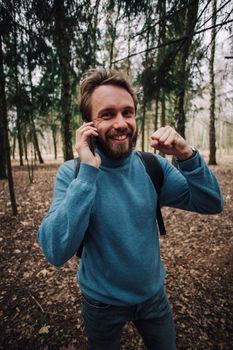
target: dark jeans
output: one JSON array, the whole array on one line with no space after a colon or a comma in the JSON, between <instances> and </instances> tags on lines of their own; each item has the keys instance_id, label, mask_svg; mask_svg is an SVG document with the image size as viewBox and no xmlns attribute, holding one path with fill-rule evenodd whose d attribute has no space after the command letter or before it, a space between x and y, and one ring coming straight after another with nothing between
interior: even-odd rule
<instances>
[{"instance_id":1,"label":"dark jeans","mask_svg":"<svg viewBox=\"0 0 233 350\"><path fill-rule=\"evenodd\" d=\"M152 298L143 303L131 306L115 306L102 303L90 298L87 296L83 296L82 312L90 350L116 350L120 348L120 343L122 328L127 321L132 321L138 330L142 337L145 345L149 350L176 350L175 333L175 328L168 300L165 292L163 292L161 296Z\"/></svg>"}]
</instances>

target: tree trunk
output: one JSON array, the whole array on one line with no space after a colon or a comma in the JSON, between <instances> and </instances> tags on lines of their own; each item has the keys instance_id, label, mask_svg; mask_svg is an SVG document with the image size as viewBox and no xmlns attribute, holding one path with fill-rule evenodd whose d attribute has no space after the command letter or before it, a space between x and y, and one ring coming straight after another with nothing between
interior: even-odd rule
<instances>
[{"instance_id":1,"label":"tree trunk","mask_svg":"<svg viewBox=\"0 0 233 350\"><path fill-rule=\"evenodd\" d=\"M23 166L23 148L22 139L21 120L21 115L19 99L19 89L18 70L18 61L17 56L18 58L17 45L17 30L16 21L14 24L14 66L15 82L15 86L16 106L16 115L17 113L16 121L17 135L19 151L20 165L21 166ZM14 12L14 19L16 15Z\"/></svg>"},{"instance_id":2,"label":"tree trunk","mask_svg":"<svg viewBox=\"0 0 233 350\"><path fill-rule=\"evenodd\" d=\"M145 149L145 136L146 118L146 110L148 99L148 95L146 83L146 79L143 83L143 97L142 116L142 123L141 127L142 137L141 142L142 151L146 150ZM148 51L150 43L150 34L148 30L146 40L146 48L147 50L145 54L145 66L144 75L147 70L149 66L148 57Z\"/></svg>"},{"instance_id":3,"label":"tree trunk","mask_svg":"<svg viewBox=\"0 0 233 350\"><path fill-rule=\"evenodd\" d=\"M216 20L216 16L217 2L216 0L212 0L212 28L213 26L211 33L211 51L209 63L209 68L210 90L210 105L209 112L210 110L209 132L209 164L211 165L215 165L217 164L216 159L216 143L215 122L215 102L216 98L215 89L214 70L215 50L216 26L215 28Z\"/></svg>"},{"instance_id":4,"label":"tree trunk","mask_svg":"<svg viewBox=\"0 0 233 350\"><path fill-rule=\"evenodd\" d=\"M184 85L185 79L185 77L184 76L181 72L180 78L180 82L183 81L183 82L179 88L179 93L177 97L177 102L175 114L176 124L176 128L179 134L185 138L185 126L186 118L184 110L185 89Z\"/></svg>"},{"instance_id":5,"label":"tree trunk","mask_svg":"<svg viewBox=\"0 0 233 350\"><path fill-rule=\"evenodd\" d=\"M186 85L188 76L187 67L187 62L194 33L194 31L197 19L199 0L196 0L191 2L187 8L187 12L185 24L186 28L185 33L186 38L180 50L178 66L177 77L177 81L178 87L176 95L175 117L176 121L176 126L177 130L181 135L181 136L185 137L185 126L186 118L184 109L184 105L186 89Z\"/></svg>"},{"instance_id":6,"label":"tree trunk","mask_svg":"<svg viewBox=\"0 0 233 350\"><path fill-rule=\"evenodd\" d=\"M37 161L37 152L36 151L34 141L33 144L33 152L31 152L31 158L33 158L32 155L34 152L34 159L36 163Z\"/></svg>"},{"instance_id":7,"label":"tree trunk","mask_svg":"<svg viewBox=\"0 0 233 350\"><path fill-rule=\"evenodd\" d=\"M159 45L161 45L165 43L166 39L166 20L163 19L166 17L166 0L161 0L158 2L159 16L160 20L159 31ZM160 78L160 82L159 87L161 98L161 127L165 126L166 121L165 120L165 115L166 111L165 106L165 94L164 90L165 84L165 74L162 74ZM158 65L160 66L164 59L165 55L165 47L163 46L159 48L158 59Z\"/></svg>"},{"instance_id":8,"label":"tree trunk","mask_svg":"<svg viewBox=\"0 0 233 350\"><path fill-rule=\"evenodd\" d=\"M164 89L162 89L161 92L161 125L163 128L166 124L166 107L165 96Z\"/></svg>"},{"instance_id":9,"label":"tree trunk","mask_svg":"<svg viewBox=\"0 0 233 350\"><path fill-rule=\"evenodd\" d=\"M15 155L16 141L16 136L14 132L13 138L13 142L12 153L12 157L14 161L15 159Z\"/></svg>"},{"instance_id":10,"label":"tree trunk","mask_svg":"<svg viewBox=\"0 0 233 350\"><path fill-rule=\"evenodd\" d=\"M165 121L166 115L166 110L165 95L163 87L161 90L161 127L164 127L166 124L166 119ZM159 154L163 157L165 157L165 153L164 153L160 151Z\"/></svg>"},{"instance_id":11,"label":"tree trunk","mask_svg":"<svg viewBox=\"0 0 233 350\"><path fill-rule=\"evenodd\" d=\"M155 110L154 125L154 130L155 132L158 128L159 107L159 92L158 90L156 95L155 102ZM154 153L156 153L156 149L154 149Z\"/></svg>"},{"instance_id":12,"label":"tree trunk","mask_svg":"<svg viewBox=\"0 0 233 350\"><path fill-rule=\"evenodd\" d=\"M144 97L142 111L142 116L141 133L141 148L143 152L145 149L145 127L146 111L146 102Z\"/></svg>"},{"instance_id":13,"label":"tree trunk","mask_svg":"<svg viewBox=\"0 0 233 350\"><path fill-rule=\"evenodd\" d=\"M40 151L38 139L37 135L34 121L33 117L31 117L31 126L33 142L35 150L36 154L37 152L39 163L41 164L45 163L44 162Z\"/></svg>"},{"instance_id":14,"label":"tree trunk","mask_svg":"<svg viewBox=\"0 0 233 350\"><path fill-rule=\"evenodd\" d=\"M16 107L17 115L16 123L17 133L18 146L19 150L20 166L23 166L23 151L22 136L21 123L19 113L19 107Z\"/></svg>"},{"instance_id":15,"label":"tree trunk","mask_svg":"<svg viewBox=\"0 0 233 350\"><path fill-rule=\"evenodd\" d=\"M71 62L70 47L71 43L69 34L67 30L66 24L65 9L64 0L55 0L54 3L55 30L54 35L54 42L56 47L60 65L62 82L61 93L61 127L63 147L63 155L65 160L73 159L72 140L72 123L71 100L71 75L70 60Z\"/></svg>"},{"instance_id":16,"label":"tree trunk","mask_svg":"<svg viewBox=\"0 0 233 350\"><path fill-rule=\"evenodd\" d=\"M57 159L57 141L56 137L57 131L57 126L54 124L52 124L51 127L52 132L52 136L54 148L54 157L56 161Z\"/></svg>"},{"instance_id":17,"label":"tree trunk","mask_svg":"<svg viewBox=\"0 0 233 350\"><path fill-rule=\"evenodd\" d=\"M15 197L13 180L11 163L10 152L10 147L8 131L7 106L6 108L5 79L3 63L2 37L0 33L0 103L1 123L2 127L3 125L4 135L4 143L5 153L4 151L6 162L7 174L9 191L12 210L13 215L17 215L17 206Z\"/></svg>"},{"instance_id":18,"label":"tree trunk","mask_svg":"<svg viewBox=\"0 0 233 350\"><path fill-rule=\"evenodd\" d=\"M6 149L5 131L4 124L3 109L1 108L0 111L0 140L1 138L0 147L0 179L6 179L7 177L7 168ZM3 94L2 89L3 87L1 83L0 88L1 89L0 96L1 99L0 104L2 107L3 104L2 100L3 98ZM0 81L2 82L2 77L0 77ZM2 72L0 73L1 75L2 73Z\"/></svg>"},{"instance_id":19,"label":"tree trunk","mask_svg":"<svg viewBox=\"0 0 233 350\"><path fill-rule=\"evenodd\" d=\"M25 130L24 129L23 138L24 152L25 156L25 160L28 160L27 143L26 136L25 134Z\"/></svg>"},{"instance_id":20,"label":"tree trunk","mask_svg":"<svg viewBox=\"0 0 233 350\"><path fill-rule=\"evenodd\" d=\"M159 98L157 93L155 100L155 111L154 126L154 130L155 132L158 128L158 120L159 104Z\"/></svg>"},{"instance_id":21,"label":"tree trunk","mask_svg":"<svg viewBox=\"0 0 233 350\"><path fill-rule=\"evenodd\" d=\"M32 71L31 64L29 60L29 56L31 53L31 46L30 39L29 37L28 48L29 46L29 51L27 57L28 78L29 79L30 87L30 91L31 107L29 112L30 114L31 128L32 134L32 138L35 150L38 156L39 162L40 164L44 164L44 162L40 151L38 139L36 131L35 123L34 119L34 115L33 104L34 104L33 97L33 90L32 75ZM30 26L28 23L29 29L30 31Z\"/></svg>"}]
</instances>

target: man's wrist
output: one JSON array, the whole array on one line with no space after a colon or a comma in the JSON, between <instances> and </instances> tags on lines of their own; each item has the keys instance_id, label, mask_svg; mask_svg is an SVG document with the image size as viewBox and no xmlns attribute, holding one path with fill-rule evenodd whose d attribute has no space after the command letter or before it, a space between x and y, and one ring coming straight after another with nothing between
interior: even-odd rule
<instances>
[{"instance_id":1,"label":"man's wrist","mask_svg":"<svg viewBox=\"0 0 233 350\"><path fill-rule=\"evenodd\" d=\"M178 156L177 155L177 160L180 161L184 161L188 160L192 158L196 155L197 151L197 149L196 148L192 146L188 146L188 147L187 151L183 153Z\"/></svg>"}]
</instances>

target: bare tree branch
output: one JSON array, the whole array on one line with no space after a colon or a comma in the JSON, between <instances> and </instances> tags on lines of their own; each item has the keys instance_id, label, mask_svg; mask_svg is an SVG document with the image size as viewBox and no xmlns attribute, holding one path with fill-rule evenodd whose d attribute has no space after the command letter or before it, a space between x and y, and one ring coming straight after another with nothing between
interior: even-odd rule
<instances>
[{"instance_id":1,"label":"bare tree branch","mask_svg":"<svg viewBox=\"0 0 233 350\"><path fill-rule=\"evenodd\" d=\"M163 44L152 47L148 49L133 53L129 55L114 61L113 64L117 63L124 60L134 56L136 56L145 52L154 50L164 46L168 46L172 44L177 43L182 41L187 40L187 36L184 36L179 38L171 40ZM212 29L215 27L223 26L225 25L233 22L233 18L232 20L230 20L216 24L215 26L211 26L207 28L200 30L194 32L194 36L196 35Z\"/></svg>"}]
</instances>

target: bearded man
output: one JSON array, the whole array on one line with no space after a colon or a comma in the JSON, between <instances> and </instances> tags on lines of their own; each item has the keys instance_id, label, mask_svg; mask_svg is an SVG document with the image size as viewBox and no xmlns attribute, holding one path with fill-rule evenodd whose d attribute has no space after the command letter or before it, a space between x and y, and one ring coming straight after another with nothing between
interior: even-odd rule
<instances>
[{"instance_id":1,"label":"bearded man","mask_svg":"<svg viewBox=\"0 0 233 350\"><path fill-rule=\"evenodd\" d=\"M141 159L135 149L137 134L136 118L137 98L128 80L118 71L99 69L88 72L81 85L80 109L84 123L76 132L76 147L80 161L80 168L76 178L74 160L67 161L58 170L52 204L39 229L38 239L49 262L57 266L61 265L74 256L82 243L84 243L77 279L83 295L82 311L90 350L119 350L122 328L127 321L132 321L141 335L147 349L176 350L175 329L171 310L164 286L165 271L161 259L155 213L158 200L158 195ZM159 194L159 202L161 206L167 206L207 214L215 214L223 211L223 199L216 179L197 150L192 147L169 125L158 129L151 135L151 146L166 154L175 156L177 160L177 168L173 166L164 158L158 157L164 176L163 185ZM90 143L94 138L96 149L91 149Z\"/></svg>"}]
</instances>

